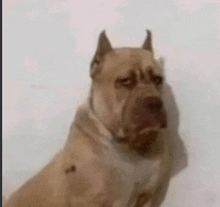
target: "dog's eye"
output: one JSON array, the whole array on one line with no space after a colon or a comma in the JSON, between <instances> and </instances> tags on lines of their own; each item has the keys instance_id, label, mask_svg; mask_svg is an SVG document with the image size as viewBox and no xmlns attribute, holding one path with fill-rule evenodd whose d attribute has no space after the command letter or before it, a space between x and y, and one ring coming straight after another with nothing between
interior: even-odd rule
<instances>
[{"instance_id":1,"label":"dog's eye","mask_svg":"<svg viewBox=\"0 0 220 207\"><path fill-rule=\"evenodd\" d=\"M159 85L163 83L163 78L160 76L154 76L153 78L152 76L152 81L157 85Z\"/></svg>"},{"instance_id":2,"label":"dog's eye","mask_svg":"<svg viewBox=\"0 0 220 207\"><path fill-rule=\"evenodd\" d=\"M120 85L125 86L131 86L132 84L133 83L131 78L120 78L122 79L118 79L117 81Z\"/></svg>"}]
</instances>

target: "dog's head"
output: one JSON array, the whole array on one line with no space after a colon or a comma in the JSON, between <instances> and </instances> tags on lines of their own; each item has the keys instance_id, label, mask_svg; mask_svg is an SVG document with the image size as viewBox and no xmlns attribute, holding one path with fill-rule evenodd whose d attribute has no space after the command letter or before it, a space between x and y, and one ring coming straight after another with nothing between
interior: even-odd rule
<instances>
[{"instance_id":1,"label":"dog's head","mask_svg":"<svg viewBox=\"0 0 220 207\"><path fill-rule=\"evenodd\" d=\"M154 58L151 40L151 32L147 30L147 37L142 47L140 48L123 48L113 49L104 31L100 35L97 49L91 64L92 89L91 94L91 106L97 116L105 125L117 140L132 143L137 142L137 140L153 140L160 129L166 127L166 118L161 95L161 90L163 82L163 78L161 73L161 69Z\"/></svg>"}]
</instances>

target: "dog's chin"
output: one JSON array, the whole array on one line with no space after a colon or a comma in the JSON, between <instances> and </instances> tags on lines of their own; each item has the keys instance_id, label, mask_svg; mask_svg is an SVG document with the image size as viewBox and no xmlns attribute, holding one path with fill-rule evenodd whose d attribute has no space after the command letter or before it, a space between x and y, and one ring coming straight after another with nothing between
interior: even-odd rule
<instances>
[{"instance_id":1,"label":"dog's chin","mask_svg":"<svg viewBox=\"0 0 220 207\"><path fill-rule=\"evenodd\" d=\"M136 138L130 141L132 142L129 143L130 149L131 149L135 151L139 154L141 155L145 155L147 153L151 152L151 150L154 144L158 137L159 131L159 129L145 129L145 131L141 131L141 132L137 134Z\"/></svg>"},{"instance_id":2,"label":"dog's chin","mask_svg":"<svg viewBox=\"0 0 220 207\"><path fill-rule=\"evenodd\" d=\"M131 130L122 136L118 136L116 139L117 143L128 147L131 151L135 151L136 152L140 155L144 155L148 152L149 152L152 147L154 142L156 141L159 134L162 129L158 126L159 127L156 126L152 127L141 127L140 130L135 129Z\"/></svg>"},{"instance_id":3,"label":"dog's chin","mask_svg":"<svg viewBox=\"0 0 220 207\"><path fill-rule=\"evenodd\" d=\"M153 145L157 139L160 129L152 128L146 128L138 132L132 133L126 136L122 137L117 137L117 139L116 139L118 143L124 146L127 146L129 150L133 151L142 156L147 154L147 153L151 152Z\"/></svg>"}]
</instances>

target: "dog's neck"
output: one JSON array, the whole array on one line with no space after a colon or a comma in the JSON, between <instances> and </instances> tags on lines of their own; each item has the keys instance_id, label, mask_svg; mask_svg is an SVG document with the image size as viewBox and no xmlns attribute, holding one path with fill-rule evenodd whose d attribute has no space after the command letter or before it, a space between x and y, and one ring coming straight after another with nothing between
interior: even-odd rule
<instances>
[{"instance_id":1,"label":"dog's neck","mask_svg":"<svg viewBox=\"0 0 220 207\"><path fill-rule=\"evenodd\" d=\"M113 136L111 133L104 125L95 114L91 108L89 106L89 101L85 101L79 108L77 111L74 122L77 126L83 130L88 134L93 137L102 137L101 141L102 140L105 142L112 142L113 140Z\"/></svg>"},{"instance_id":2,"label":"dog's neck","mask_svg":"<svg viewBox=\"0 0 220 207\"><path fill-rule=\"evenodd\" d=\"M131 147L131 144L129 147L128 138L120 139L114 136L100 120L96 115L89 105L89 101L85 101L84 104L80 106L76 114L74 124L87 134L92 137L99 140L104 146L109 146L109 144L114 146L122 150L129 151L130 151ZM158 138L154 138L158 136L157 134L152 133L148 135L141 135L144 136L149 136L149 140L148 140L143 143L141 141L142 138L140 136L140 141L137 145L133 147L133 151L142 156L149 155L156 152L158 153L158 147L157 143L159 142Z\"/></svg>"}]
</instances>

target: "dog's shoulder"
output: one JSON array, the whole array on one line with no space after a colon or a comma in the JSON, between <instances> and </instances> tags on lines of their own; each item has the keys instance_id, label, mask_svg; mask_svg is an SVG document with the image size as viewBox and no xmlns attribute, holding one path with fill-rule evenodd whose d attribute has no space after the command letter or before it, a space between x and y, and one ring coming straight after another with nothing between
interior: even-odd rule
<instances>
[{"instance_id":1,"label":"dog's shoulder","mask_svg":"<svg viewBox=\"0 0 220 207\"><path fill-rule=\"evenodd\" d=\"M95 138L88 133L83 126L90 124L88 121L88 105L86 103L80 106L76 114L75 119L72 123L68 139L65 145L58 155L45 167L21 188L11 196L10 200L6 202L5 207L27 207L32 205L45 207L52 206L66 207L70 205L73 206L86 206L87 203L96 206L96 202L105 204L107 197L114 191L109 189L109 183L110 171L103 161L102 155L100 150L99 143L97 143Z\"/></svg>"},{"instance_id":2,"label":"dog's shoulder","mask_svg":"<svg viewBox=\"0 0 220 207\"><path fill-rule=\"evenodd\" d=\"M40 170L34 177L29 180L19 189L13 193L8 201L6 201L4 207L27 207L35 205L44 207L49 206L55 206L66 207L67 205L65 195L61 192L64 192L66 188L66 183L62 171L60 167L62 158L62 153L58 153L52 160L52 161Z\"/></svg>"}]
</instances>

